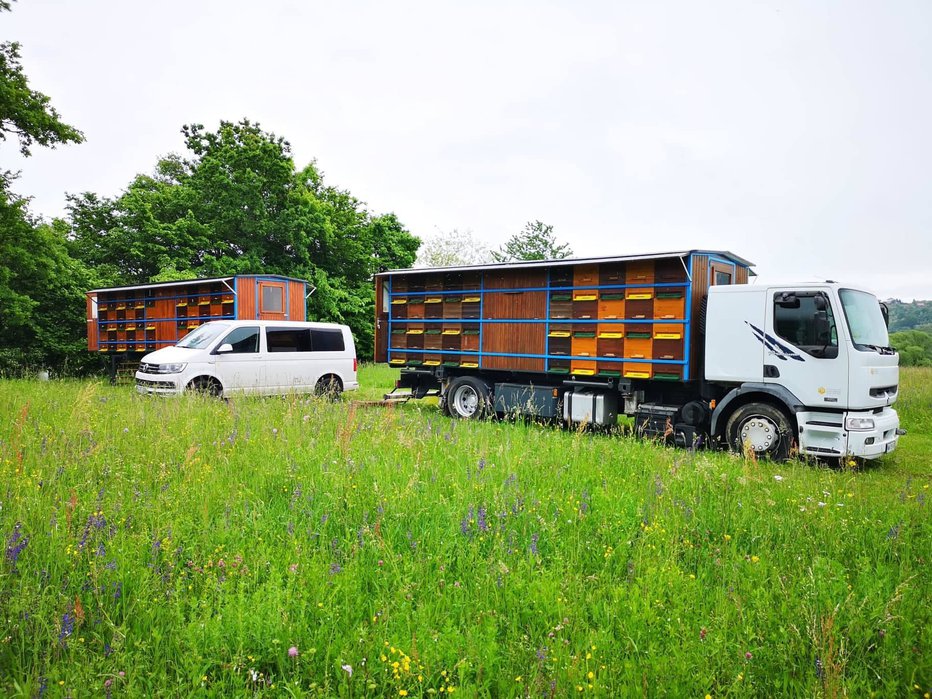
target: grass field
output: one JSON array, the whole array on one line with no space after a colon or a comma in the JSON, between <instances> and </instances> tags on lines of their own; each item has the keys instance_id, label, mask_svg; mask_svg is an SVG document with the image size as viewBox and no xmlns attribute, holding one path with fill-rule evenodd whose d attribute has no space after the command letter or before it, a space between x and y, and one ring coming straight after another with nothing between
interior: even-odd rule
<instances>
[{"instance_id":1,"label":"grass field","mask_svg":"<svg viewBox=\"0 0 932 699\"><path fill-rule=\"evenodd\" d=\"M0 568L0 694L15 696L545 696L927 696L932 689L932 370L903 370L900 412L908 434L891 457L857 470L832 469L808 463L764 464L722 454L682 452L622 438L507 422L463 423L445 418L428 402L384 409L303 399L145 399L123 386L78 382L0 382L0 528L5 552ZM361 398L380 396L394 378L386 368L363 367Z\"/></svg>"}]
</instances>

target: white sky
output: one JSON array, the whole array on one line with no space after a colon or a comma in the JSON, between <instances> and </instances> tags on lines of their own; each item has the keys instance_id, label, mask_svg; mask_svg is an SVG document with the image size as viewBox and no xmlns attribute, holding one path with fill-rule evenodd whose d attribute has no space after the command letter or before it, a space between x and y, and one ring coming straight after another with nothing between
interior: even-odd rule
<instances>
[{"instance_id":1,"label":"white sky","mask_svg":"<svg viewBox=\"0 0 932 699\"><path fill-rule=\"evenodd\" d=\"M21 0L0 17L0 38L22 42L23 65L33 88L46 93L67 122L83 130L88 142L50 150L36 147L28 160L17 157L15 140L0 147L0 167L23 170L15 191L33 196L32 211L48 216L63 214L66 192L117 196L139 172L151 172L159 156L183 150L181 125L247 118L290 140L298 167L316 158L329 183L348 189L377 213L392 211L418 236L465 229L495 248L534 218L551 224L578 256L616 255L698 248L727 249L754 262L763 280L835 279L863 285L884 297L932 298L932 7L928 0L715 2L378 1L220 0Z\"/></svg>"}]
</instances>

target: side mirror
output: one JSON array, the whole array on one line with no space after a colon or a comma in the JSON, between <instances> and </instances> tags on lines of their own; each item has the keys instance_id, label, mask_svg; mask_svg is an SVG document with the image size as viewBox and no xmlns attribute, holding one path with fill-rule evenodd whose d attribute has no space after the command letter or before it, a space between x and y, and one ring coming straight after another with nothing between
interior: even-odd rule
<instances>
[{"instance_id":1,"label":"side mirror","mask_svg":"<svg viewBox=\"0 0 932 699\"><path fill-rule=\"evenodd\" d=\"M229 343L225 343L217 347L214 353L218 354L233 353L233 346Z\"/></svg>"},{"instance_id":2,"label":"side mirror","mask_svg":"<svg viewBox=\"0 0 932 699\"><path fill-rule=\"evenodd\" d=\"M880 301L879 305L886 328L889 330L889 309L886 303Z\"/></svg>"},{"instance_id":3,"label":"side mirror","mask_svg":"<svg viewBox=\"0 0 932 699\"><path fill-rule=\"evenodd\" d=\"M817 294L814 298L814 304L817 311L824 312L828 306L825 296L821 294Z\"/></svg>"}]
</instances>

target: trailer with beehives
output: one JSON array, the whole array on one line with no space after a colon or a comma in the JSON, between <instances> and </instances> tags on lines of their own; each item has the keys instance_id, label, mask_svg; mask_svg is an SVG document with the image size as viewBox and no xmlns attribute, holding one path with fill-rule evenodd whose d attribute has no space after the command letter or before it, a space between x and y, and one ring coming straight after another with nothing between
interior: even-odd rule
<instances>
[{"instance_id":1,"label":"trailer with beehives","mask_svg":"<svg viewBox=\"0 0 932 699\"><path fill-rule=\"evenodd\" d=\"M854 453L870 456L895 444L898 421L891 407L895 394L885 382L896 383L897 363L884 328L875 328L882 308L873 295L832 282L761 287L748 284L752 263L728 251L692 250L672 253L385 271L375 276L375 360L401 369L396 388L414 399L437 394L446 413L464 419L515 413L601 425L614 425L620 412L632 416L636 431L691 447L704 442L726 444L738 450L748 441L755 452L783 457L795 450L820 455ZM825 417L841 411L859 417L864 410L884 410L883 431L865 443L849 437L848 423ZM857 396L849 395L852 361L871 370ZM855 327L871 326L875 342L859 344ZM859 310L846 306L846 293L860 294ZM863 355L864 346L880 348L870 356ZM865 317L850 325L845 322L858 313Z\"/></svg>"},{"instance_id":2,"label":"trailer with beehives","mask_svg":"<svg viewBox=\"0 0 932 699\"><path fill-rule=\"evenodd\" d=\"M134 371L140 357L149 352L176 344L184 336L204 323L219 320L283 320L306 321L307 281L276 275L233 275L223 277L205 278L94 289L86 292L86 313L88 350L110 358L111 378L121 363L131 363Z\"/></svg>"}]
</instances>

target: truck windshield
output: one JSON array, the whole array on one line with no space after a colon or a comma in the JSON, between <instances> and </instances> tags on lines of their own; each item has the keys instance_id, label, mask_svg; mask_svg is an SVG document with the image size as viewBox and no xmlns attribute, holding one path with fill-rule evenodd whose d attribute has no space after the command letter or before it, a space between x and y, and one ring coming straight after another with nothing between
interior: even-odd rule
<instances>
[{"instance_id":1,"label":"truck windshield","mask_svg":"<svg viewBox=\"0 0 932 699\"><path fill-rule=\"evenodd\" d=\"M228 325L224 323L208 323L201 326L189 333L177 343L176 347L195 349L200 349L205 347L209 344L222 333L228 329Z\"/></svg>"},{"instance_id":2,"label":"truck windshield","mask_svg":"<svg viewBox=\"0 0 932 699\"><path fill-rule=\"evenodd\" d=\"M848 289L840 289L839 294L854 345L858 350L872 350L882 352L891 352L888 333L879 303L875 296L865 292Z\"/></svg>"}]
</instances>

